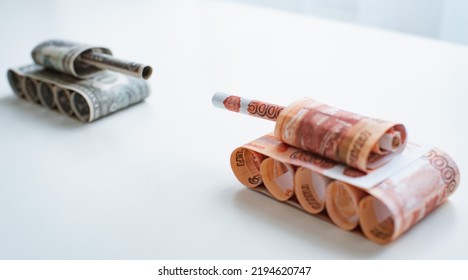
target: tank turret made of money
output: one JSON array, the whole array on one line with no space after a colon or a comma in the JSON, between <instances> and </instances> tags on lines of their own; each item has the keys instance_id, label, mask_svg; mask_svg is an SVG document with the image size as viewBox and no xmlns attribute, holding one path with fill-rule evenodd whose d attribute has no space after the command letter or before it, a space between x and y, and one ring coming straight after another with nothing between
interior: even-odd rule
<instances>
[{"instance_id":1,"label":"tank turret made of money","mask_svg":"<svg viewBox=\"0 0 468 280\"><path fill-rule=\"evenodd\" d=\"M36 64L10 69L7 73L8 79L15 94L19 97L44 106L53 110L57 110L66 115L73 116L84 122L91 122L136 103L143 101L150 93L149 85L145 80L152 75L152 67L143 64L121 60L113 57L109 49L101 47L78 44L66 41L50 40L37 45L32 52L32 56Z\"/></svg>"},{"instance_id":2,"label":"tank turret made of money","mask_svg":"<svg viewBox=\"0 0 468 280\"><path fill-rule=\"evenodd\" d=\"M286 107L220 93L213 95L213 104L217 107L254 116L277 121L274 133L263 136L235 149L231 154L230 163L234 174L241 183L251 189L267 195L279 201L285 202L313 215L332 222L342 229L352 231L360 229L367 238L378 243L385 244L395 239L445 201L456 189L459 184L460 176L457 166L450 156L439 149L407 143L406 131L403 125L361 116L322 104L310 99L302 99Z\"/></svg>"}]
</instances>

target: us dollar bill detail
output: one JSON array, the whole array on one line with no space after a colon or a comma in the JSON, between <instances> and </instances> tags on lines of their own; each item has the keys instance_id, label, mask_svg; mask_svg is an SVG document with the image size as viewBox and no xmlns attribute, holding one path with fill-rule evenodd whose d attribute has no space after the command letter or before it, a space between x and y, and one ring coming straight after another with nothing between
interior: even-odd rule
<instances>
[{"instance_id":1,"label":"us dollar bill detail","mask_svg":"<svg viewBox=\"0 0 468 280\"><path fill-rule=\"evenodd\" d=\"M68 102L73 110L73 115L83 122L91 122L134 104L142 101L149 96L150 91L148 83L146 81L117 73L106 71L102 71L91 78L83 80L33 64L13 69L9 69L21 80L28 78L34 81L38 88L44 83L48 85L52 90L55 101L68 97ZM27 93L27 89L23 83L21 86L21 92ZM59 95L63 91L67 91L68 95Z\"/></svg>"}]
</instances>

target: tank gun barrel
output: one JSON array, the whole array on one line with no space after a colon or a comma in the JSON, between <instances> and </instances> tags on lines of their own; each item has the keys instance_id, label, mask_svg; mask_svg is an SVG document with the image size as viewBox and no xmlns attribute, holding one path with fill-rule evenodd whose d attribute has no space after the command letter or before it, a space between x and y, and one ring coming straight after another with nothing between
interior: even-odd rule
<instances>
[{"instance_id":1,"label":"tank gun barrel","mask_svg":"<svg viewBox=\"0 0 468 280\"><path fill-rule=\"evenodd\" d=\"M89 51L82 54L80 57L81 62L94 66L98 68L103 69L114 71L133 76L138 78L142 78L146 80L150 78L152 74L152 70L151 66L146 65L134 62L124 60L116 58L108 54Z\"/></svg>"},{"instance_id":2,"label":"tank gun barrel","mask_svg":"<svg viewBox=\"0 0 468 280\"><path fill-rule=\"evenodd\" d=\"M41 43L34 48L31 54L35 63L62 73L73 76L80 79L88 79L97 76L101 70L110 70L145 80L149 79L153 72L151 67L147 65L113 57L110 49L104 47L84 44L61 40L48 40Z\"/></svg>"},{"instance_id":3,"label":"tank gun barrel","mask_svg":"<svg viewBox=\"0 0 468 280\"><path fill-rule=\"evenodd\" d=\"M212 102L215 107L235 112L252 116L276 122L279 114L285 107L265 102L227 94L222 92L218 92L213 95Z\"/></svg>"}]
</instances>

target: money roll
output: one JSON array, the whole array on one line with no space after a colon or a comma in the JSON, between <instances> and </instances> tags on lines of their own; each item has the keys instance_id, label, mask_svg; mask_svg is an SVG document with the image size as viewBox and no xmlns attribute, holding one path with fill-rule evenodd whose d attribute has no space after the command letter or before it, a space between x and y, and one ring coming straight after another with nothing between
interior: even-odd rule
<instances>
[{"instance_id":1,"label":"money roll","mask_svg":"<svg viewBox=\"0 0 468 280\"><path fill-rule=\"evenodd\" d=\"M16 95L27 100L40 104L50 109L57 110L62 113L76 118L83 122L91 122L134 104L139 103L149 96L150 91L148 83L146 81L117 73L106 71L99 72L91 78L83 80L45 68L39 65L34 64L8 70L7 75L11 86Z\"/></svg>"},{"instance_id":2,"label":"money roll","mask_svg":"<svg viewBox=\"0 0 468 280\"><path fill-rule=\"evenodd\" d=\"M140 78L147 79L152 75L152 67L138 63L115 58L112 56L112 52L107 48L103 47L81 44L68 41L58 40L48 40L36 46L31 53L34 62L47 68L71 75L77 78L84 79L92 77L103 69L114 71Z\"/></svg>"},{"instance_id":3,"label":"money roll","mask_svg":"<svg viewBox=\"0 0 468 280\"><path fill-rule=\"evenodd\" d=\"M368 191L369 195L360 200L359 206L360 226L365 236L371 240L384 245L397 238L447 200L450 195L454 193L460 182L460 174L457 165L449 155L439 149L434 148L407 167L394 174Z\"/></svg>"},{"instance_id":4,"label":"money roll","mask_svg":"<svg viewBox=\"0 0 468 280\"><path fill-rule=\"evenodd\" d=\"M334 181L327 186L326 205L327 212L331 220L339 227L346 230L352 230L356 228L359 222L358 206L359 202L366 194L365 192L355 187L340 181Z\"/></svg>"},{"instance_id":5,"label":"money roll","mask_svg":"<svg viewBox=\"0 0 468 280\"><path fill-rule=\"evenodd\" d=\"M260 167L261 175L264 184L267 189L272 195L275 198L280 201L285 201L291 198L294 194L294 178L295 170L291 165L282 163L271 158L266 158L262 163Z\"/></svg>"},{"instance_id":6,"label":"money roll","mask_svg":"<svg viewBox=\"0 0 468 280\"><path fill-rule=\"evenodd\" d=\"M303 98L284 108L278 116L275 128L275 136L282 141L293 146L321 155L325 157L345 164L366 172L379 167L390 161L394 156L401 153L404 149L407 137L406 130L403 125L363 116L329 106L308 98Z\"/></svg>"},{"instance_id":7,"label":"money roll","mask_svg":"<svg viewBox=\"0 0 468 280\"><path fill-rule=\"evenodd\" d=\"M407 135L405 127L401 124L394 123L363 116L342 110L316 101L308 98L301 99L286 107L218 92L213 96L212 101L215 107L264 119L276 121L274 135L285 143L322 156L358 169L365 172L376 169L390 161L394 157L402 152L406 146Z\"/></svg>"}]
</instances>

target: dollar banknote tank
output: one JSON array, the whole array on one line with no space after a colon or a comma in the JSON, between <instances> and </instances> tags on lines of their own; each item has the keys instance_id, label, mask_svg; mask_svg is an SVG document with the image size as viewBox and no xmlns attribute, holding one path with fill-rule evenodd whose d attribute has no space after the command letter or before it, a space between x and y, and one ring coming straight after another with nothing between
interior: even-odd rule
<instances>
[{"instance_id":1,"label":"dollar banknote tank","mask_svg":"<svg viewBox=\"0 0 468 280\"><path fill-rule=\"evenodd\" d=\"M219 108L276 122L274 133L263 136L235 149L231 154L230 163L235 177L246 187L287 203L313 215L331 222L344 230L361 232L369 239L378 243L385 244L395 239L444 202L456 189L460 181L460 175L456 164L449 155L437 148L417 145L407 141L407 134L404 125L359 115L324 104L308 98L301 99L286 107L223 93L216 93L212 98L213 105Z\"/></svg>"},{"instance_id":2,"label":"dollar banknote tank","mask_svg":"<svg viewBox=\"0 0 468 280\"><path fill-rule=\"evenodd\" d=\"M150 90L147 80L152 74L151 66L115 58L110 50L103 47L93 46L58 40L50 40L37 45L33 50L31 54L35 64L9 69L7 75L14 93L21 98L41 105L69 116L74 117L83 122L91 122L134 104L139 103L149 96Z\"/></svg>"}]
</instances>

